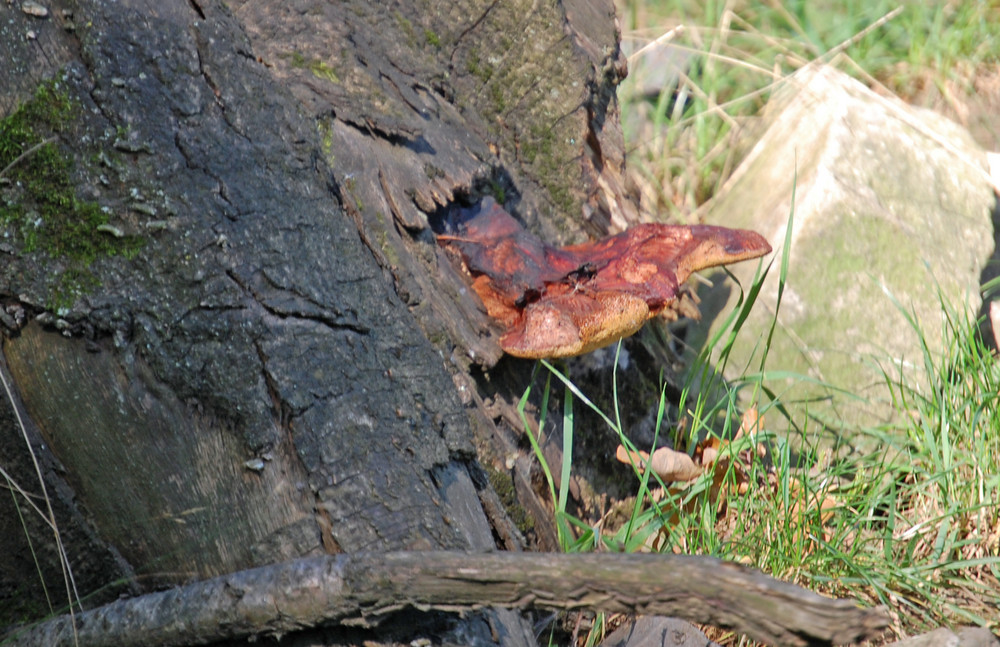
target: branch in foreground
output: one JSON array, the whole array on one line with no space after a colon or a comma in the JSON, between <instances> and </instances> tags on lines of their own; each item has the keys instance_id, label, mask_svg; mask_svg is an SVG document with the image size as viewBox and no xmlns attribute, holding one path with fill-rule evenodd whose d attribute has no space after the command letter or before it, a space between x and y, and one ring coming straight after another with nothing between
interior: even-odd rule
<instances>
[{"instance_id":1,"label":"branch in foreground","mask_svg":"<svg viewBox=\"0 0 1000 647\"><path fill-rule=\"evenodd\" d=\"M489 606L567 610L580 609L673 616L732 629L764 644L795 646L852 643L875 637L888 623L883 609L859 609L851 601L830 599L732 563L706 557L641 554L608 554L470 553L431 551L427 552L362 553L307 558L239 572L115 603L76 615L76 633L66 615L28 628L11 637L10 645L163 646L206 644L218 640L282 634L327 623L373 624L381 616L406 607L452 611Z\"/></svg>"}]
</instances>

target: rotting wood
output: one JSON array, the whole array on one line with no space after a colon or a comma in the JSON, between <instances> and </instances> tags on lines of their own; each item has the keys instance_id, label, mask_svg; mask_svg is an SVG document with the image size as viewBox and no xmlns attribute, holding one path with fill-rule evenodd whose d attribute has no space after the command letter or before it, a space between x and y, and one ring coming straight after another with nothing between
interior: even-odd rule
<instances>
[{"instance_id":1,"label":"rotting wood","mask_svg":"<svg viewBox=\"0 0 1000 647\"><path fill-rule=\"evenodd\" d=\"M574 610L581 609L673 616L732 629L764 644L795 646L853 643L876 637L888 624L884 609L860 609L853 601L828 598L738 565L707 557L642 554L608 554L474 553L433 551L425 552L360 553L307 558L239 572L132 599L123 600L77 615L75 635L68 615L36 625L10 637L6 645L119 645L196 645L227 639L280 635L321 624L335 623L373 626L382 617L404 607L453 612L489 606L524 609Z\"/></svg>"}]
</instances>

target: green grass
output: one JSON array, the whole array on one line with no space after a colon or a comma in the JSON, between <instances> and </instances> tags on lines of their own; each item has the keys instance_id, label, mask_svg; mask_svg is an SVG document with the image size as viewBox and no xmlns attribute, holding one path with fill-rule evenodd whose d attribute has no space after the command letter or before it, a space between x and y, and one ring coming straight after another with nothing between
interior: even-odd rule
<instances>
[{"instance_id":1,"label":"green grass","mask_svg":"<svg viewBox=\"0 0 1000 647\"><path fill-rule=\"evenodd\" d=\"M627 512L624 522L612 528L601 520L575 518L566 509L565 483L555 483L546 465L563 550L661 551L712 555L749 564L775 576L830 594L889 608L894 636L912 635L939 625L974 624L1000 630L1000 506L1000 469L1000 364L980 335L979 323L970 313L953 311L941 298L942 351L932 351L919 321L906 316L922 343L925 380L898 367L883 374L902 422L883 428L854 430L877 440L878 451L857 455L830 448L811 437L809 420L791 420L780 398L765 386L773 379L793 377L767 365L769 335L757 344L756 360L742 369L742 377L726 384L719 377L733 345L756 343L740 331L764 279L760 275L745 289L744 298L692 367L679 404L685 431L666 426L669 403L661 392L657 414L657 432L693 454L700 437L730 437L739 426L742 402L756 402L765 423L757 437L721 445L731 459L721 477L710 471L689 484L668 484L633 464L635 496L619 505ZM644 208L673 220L688 221L696 208L711 197L737 163L736 133L760 110L777 82L812 60L831 63L868 84L915 101L925 100L930 87L939 97L971 92L973 77L1000 62L1000 3L721 2L634 2L622 5L626 32L650 40L682 24L672 41L693 58L677 85L653 98L622 95L630 166L645 184ZM563 401L564 442L572 442L573 407L596 410L612 434L629 446L616 405L603 412L592 402L610 399L583 392L558 368L546 363L545 402L560 390L569 395ZM598 616L588 643L599 641L604 619ZM763 274L777 270L783 287L788 267L767 267ZM757 443L767 447L767 460L755 459ZM563 482L573 451L563 451ZM714 349L721 349L719 366L708 363ZM716 640L733 644L739 637L711 635Z\"/></svg>"},{"instance_id":2,"label":"green grass","mask_svg":"<svg viewBox=\"0 0 1000 647\"><path fill-rule=\"evenodd\" d=\"M623 85L623 115L641 113L643 119L624 119L630 166L641 175L645 207L650 213L665 213L682 220L713 195L739 159L735 134L762 108L777 82L813 60L831 63L869 84L909 99L936 97L950 101L973 92L972 80L980 70L991 70L1000 59L1000 2L863 2L859 0L770 2L696 2L692 0L621 0L625 41L639 44L653 41L672 29L681 27L668 42L691 57L678 83L652 99L630 96L630 80Z\"/></svg>"},{"instance_id":3,"label":"green grass","mask_svg":"<svg viewBox=\"0 0 1000 647\"><path fill-rule=\"evenodd\" d=\"M622 525L608 529L599 520L574 518L567 510L568 477L571 467L574 407L592 408L622 444L631 447L617 410L603 412L560 369L542 360L540 368L548 373L544 385L542 413L561 383L564 438L562 479L556 484L533 435L529 434L555 503L557 525L563 551L657 551L711 555L748 564L773 575L833 595L889 607L897 634L913 634L941 624L974 624L998 629L995 610L1000 604L1000 480L995 464L1000 448L1000 365L980 338L975 320L943 308L942 321L947 351L941 356L925 350L926 371L932 376L930 389L910 383L906 374L885 375L899 410L910 413L900 428L863 430L882 437L880 452L838 455L814 442L806 433L794 438L767 430L783 427L779 400L765 390L767 344L761 346L759 369L719 389L684 390L691 438L678 440L692 452L698 436L731 437L738 425L742 389L761 395L762 433L721 446L731 465L721 477L711 470L689 484L670 484L633 464L636 497L621 504L628 512ZM738 333L768 269L746 290L746 297L714 344L749 343ZM662 426L667 402L661 393L657 417L659 435L674 433ZM757 444L767 447L769 460L758 460ZM701 363L693 371L717 372Z\"/></svg>"}]
</instances>

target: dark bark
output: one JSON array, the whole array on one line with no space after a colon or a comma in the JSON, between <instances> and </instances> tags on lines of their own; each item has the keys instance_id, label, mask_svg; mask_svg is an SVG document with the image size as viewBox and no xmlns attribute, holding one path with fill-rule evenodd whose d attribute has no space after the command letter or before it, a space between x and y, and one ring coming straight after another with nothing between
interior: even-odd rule
<instances>
[{"instance_id":1,"label":"dark bark","mask_svg":"<svg viewBox=\"0 0 1000 647\"><path fill-rule=\"evenodd\" d=\"M733 564L705 557L623 554L556 555L552 554L423 552L419 553L358 554L306 559L237 573L180 588L114 603L75 618L63 617L23 631L10 642L14 645L142 646L153 640L160 645L188 645L279 635L330 622L356 626L376 626L403 608L454 612L489 605L520 609L572 610L589 609L617 613L669 615L734 629L760 643L788 647L855 643L876 638L889 623L883 609L859 609L851 601L830 599Z\"/></svg>"},{"instance_id":2,"label":"dark bark","mask_svg":"<svg viewBox=\"0 0 1000 647\"><path fill-rule=\"evenodd\" d=\"M493 390L469 375L470 364L492 367L500 356L489 324L435 244L428 223L451 201L503 190L528 223L550 240L582 240L585 228L604 230L609 203L629 213L620 189L621 142L615 127L614 86L621 71L610 3L430 3L420 6L306 2L240 4L85 0L52 6L43 20L11 8L0 59L4 116L32 106L30 124L68 185L61 221L45 212L45 191L29 185L36 152L6 170L0 228L3 358L27 425L27 444L7 402L0 406L4 466L25 490L39 495L27 445L38 455L78 589L89 603L292 557L336 551L491 547L494 541L477 493L488 501L497 535L512 547L519 543L474 459L473 436L486 460L520 452L511 431L495 425L499 410L483 404ZM40 581L61 592L63 578L50 530L36 517L23 522L7 497L0 505L5 554L0 594L13 619L45 614ZM526 458L510 477L534 516L541 545L553 544L545 504L535 497ZM524 376L525 364L515 364L507 374ZM36 545L37 567L24 537ZM57 101L69 107L54 117Z\"/></svg>"},{"instance_id":3,"label":"dark bark","mask_svg":"<svg viewBox=\"0 0 1000 647\"><path fill-rule=\"evenodd\" d=\"M435 388L447 376L329 191L329 170L317 156L318 138L293 101L250 54L250 45L231 16L219 7L203 8L211 17L202 22L189 6L166 4L154 27L138 9L98 3L78 9L96 26L82 36L81 64L67 63L65 87L80 106L74 136L98 141L98 152L110 157L108 190L78 158L81 188L111 206L117 227L147 239L134 260L98 259L91 267L101 286L79 297L61 318L70 338L32 322L4 344L5 355L28 412L67 471L75 492L93 516L105 522L101 535L114 544L129 544L127 559L144 564L156 559L167 572L206 574L301 551L298 523L308 519L313 546L321 539L311 509L339 522L322 538L350 551L376 546L462 546L470 541L446 521L432 472L461 468L451 458L470 454L454 392ZM8 291L32 311L53 303L52 275L62 260L24 253L13 259ZM267 456L262 470L246 469L246 460ZM77 142L74 157L94 152ZM183 531L176 532L180 514L189 514ZM162 229L150 227L153 209ZM137 194L148 208L136 211Z\"/></svg>"},{"instance_id":4,"label":"dark bark","mask_svg":"<svg viewBox=\"0 0 1000 647\"><path fill-rule=\"evenodd\" d=\"M468 287L444 255L429 244L432 221L457 200L474 200L484 192L500 193L534 231L550 242L582 242L586 232L606 233L612 212L621 228L636 211L622 191L623 145L617 120L616 85L625 69L618 47L611 3L579 1L560 3L468 1L390 8L365 2L237 3L235 11L253 40L256 51L299 100L323 133L323 151L331 163L344 204L382 266L391 270L399 291L429 338L463 368L471 362L490 368L501 358L495 331L474 299L460 296Z\"/></svg>"}]
</instances>

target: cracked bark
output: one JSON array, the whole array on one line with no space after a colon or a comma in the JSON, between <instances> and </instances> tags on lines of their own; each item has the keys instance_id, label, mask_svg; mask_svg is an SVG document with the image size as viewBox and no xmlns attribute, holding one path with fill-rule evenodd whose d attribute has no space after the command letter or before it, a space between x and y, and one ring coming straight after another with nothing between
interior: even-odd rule
<instances>
[{"instance_id":1,"label":"cracked bark","mask_svg":"<svg viewBox=\"0 0 1000 647\"><path fill-rule=\"evenodd\" d=\"M621 192L596 190L615 185L614 129L592 131L595 123L613 112L614 74L620 65L609 4L579 2L533 8L533 3L436 3L418 10L357 3L176 3L83 1L64 5L55 1L49 21L36 22L14 10L1 46L0 71L11 81L0 114L10 114L47 77L79 107L70 125L58 134L58 149L72 160L75 194L108 209L113 226L147 240L136 258L101 257L87 267L4 243L0 304L31 316L7 329L1 355L29 424L29 439L42 459L81 594L93 594L88 603L297 556L334 551L493 547L476 491L490 487L475 460L470 420L486 460L518 444L511 431L491 446L488 433L501 433L470 370L490 369L500 358L491 327L435 244L427 222L439 208L495 185L507 191L530 226L553 242L583 239L586 230L604 230L609 204L628 207ZM19 524L14 509L3 507L0 538L13 545L0 591L29 587L10 608L20 616L46 612L26 603L44 598L23 537L43 542L48 533L39 519ZM0 404L2 464L31 488L31 468L9 406ZM59 277L85 268L98 285L53 314ZM519 467L514 483L539 518L546 512L530 484L529 468ZM57 558L49 545L40 552L48 586L62 581ZM529 61L542 61L543 84L518 77ZM475 391L464 409L450 378ZM541 517L535 539L543 546L553 538ZM581 28L569 25L569 14L593 12ZM27 28L38 30L37 42L22 38ZM525 364L501 369L523 377Z\"/></svg>"}]
</instances>

